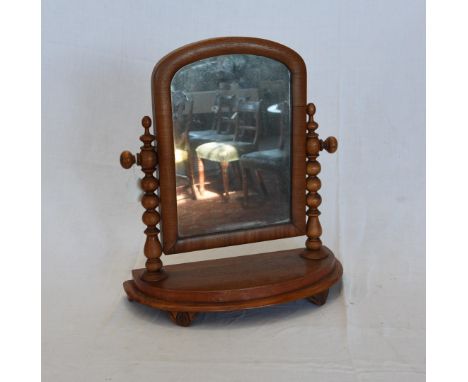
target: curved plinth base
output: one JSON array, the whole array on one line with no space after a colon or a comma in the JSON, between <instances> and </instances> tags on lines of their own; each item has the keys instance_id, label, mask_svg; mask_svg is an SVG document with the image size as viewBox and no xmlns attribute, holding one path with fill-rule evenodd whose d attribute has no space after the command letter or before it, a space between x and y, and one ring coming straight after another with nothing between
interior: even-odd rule
<instances>
[{"instance_id":1,"label":"curved plinth base","mask_svg":"<svg viewBox=\"0 0 468 382\"><path fill-rule=\"evenodd\" d=\"M312 260L306 257L308 251L304 248L253 255L173 265L164 267L167 277L161 281L149 283L141 279L144 269L133 270L133 280L127 280L123 285L130 301L134 301L169 312L172 320L179 325L188 327L197 312L212 312L240 310L261 307L306 298L314 304L323 305L326 301L328 289L340 279L342 274L342 266L329 249L322 246L320 259Z\"/></svg>"}]
</instances>

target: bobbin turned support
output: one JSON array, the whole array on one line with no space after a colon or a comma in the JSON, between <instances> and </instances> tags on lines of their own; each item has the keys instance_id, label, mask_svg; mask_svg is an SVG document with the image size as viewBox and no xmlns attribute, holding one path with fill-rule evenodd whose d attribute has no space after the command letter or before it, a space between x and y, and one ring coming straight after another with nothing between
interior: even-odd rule
<instances>
[{"instance_id":1,"label":"bobbin turned support","mask_svg":"<svg viewBox=\"0 0 468 382\"><path fill-rule=\"evenodd\" d=\"M314 121L314 116L316 109L315 104L311 103L307 105L308 122L307 120L306 156L307 158L306 171L307 175L306 182L306 186L307 192L306 197L307 213L307 222L306 231L307 239L305 245L308 251L302 256L311 259L320 259L328 255L323 251L321 251L322 245L320 238L322 232L322 228L319 219L320 212L318 208L322 200L318 191L321 187L321 182L317 175L320 173L321 167L317 159L321 150L325 150L330 153L334 153L338 147L338 143L336 137L328 137L325 141L321 140L315 130L319 127L318 123Z\"/></svg>"},{"instance_id":2,"label":"bobbin turned support","mask_svg":"<svg viewBox=\"0 0 468 382\"><path fill-rule=\"evenodd\" d=\"M155 136L149 132L151 125L151 117L145 116L142 120L142 125L145 130L144 134L139 138L143 143L140 152L135 155L128 151L121 152L120 161L123 168L128 169L132 167L135 163L140 167L145 175L141 180L141 186L144 192L141 202L146 211L143 213L142 220L147 227L145 231L146 237L146 241L144 247L144 253L147 260L145 265L146 271L142 274L141 279L148 282L155 282L166 278L160 258L162 252L162 248L158 236L160 231L157 227L160 220L160 216L157 210L159 203L159 199L155 192L159 187L159 180L154 176L158 163L158 159L156 149L153 143Z\"/></svg>"}]
</instances>

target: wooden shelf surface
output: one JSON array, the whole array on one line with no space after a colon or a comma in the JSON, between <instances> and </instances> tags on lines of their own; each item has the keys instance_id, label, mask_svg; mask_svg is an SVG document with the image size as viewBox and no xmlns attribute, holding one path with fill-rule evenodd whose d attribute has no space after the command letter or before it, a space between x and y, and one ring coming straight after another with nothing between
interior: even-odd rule
<instances>
[{"instance_id":1,"label":"wooden shelf surface","mask_svg":"<svg viewBox=\"0 0 468 382\"><path fill-rule=\"evenodd\" d=\"M168 277L160 281L150 283L142 280L144 269L133 270L133 279L125 282L124 287L129 299L163 310L190 312L217 311L239 310L275 304L313 296L323 292L341 278L342 268L339 262L328 248L322 247L324 259L312 260L303 257L307 249L297 249L220 259L165 266L164 271Z\"/></svg>"}]
</instances>

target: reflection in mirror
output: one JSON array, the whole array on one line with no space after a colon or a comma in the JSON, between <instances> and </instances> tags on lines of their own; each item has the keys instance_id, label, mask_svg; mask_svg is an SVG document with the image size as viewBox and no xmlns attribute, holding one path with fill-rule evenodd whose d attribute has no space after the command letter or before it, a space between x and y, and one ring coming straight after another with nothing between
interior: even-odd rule
<instances>
[{"instance_id":1,"label":"reflection in mirror","mask_svg":"<svg viewBox=\"0 0 468 382\"><path fill-rule=\"evenodd\" d=\"M263 227L290 222L291 209L290 148L291 125L290 114L290 72L284 64L266 57L242 54L234 54L213 57L197 61L182 68L173 77L171 86L177 194L178 228L180 238Z\"/></svg>"}]
</instances>

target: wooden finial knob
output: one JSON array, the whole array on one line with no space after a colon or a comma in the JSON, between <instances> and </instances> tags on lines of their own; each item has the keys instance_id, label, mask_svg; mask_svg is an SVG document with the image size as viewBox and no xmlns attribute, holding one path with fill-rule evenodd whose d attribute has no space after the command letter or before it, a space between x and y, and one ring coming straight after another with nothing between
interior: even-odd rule
<instances>
[{"instance_id":1,"label":"wooden finial knob","mask_svg":"<svg viewBox=\"0 0 468 382\"><path fill-rule=\"evenodd\" d=\"M330 137L329 137L324 141L322 141L322 149L324 149L329 153L333 153L337 151L338 146L338 142L336 138L332 136Z\"/></svg>"},{"instance_id":2,"label":"wooden finial knob","mask_svg":"<svg viewBox=\"0 0 468 382\"><path fill-rule=\"evenodd\" d=\"M120 156L120 163L123 168L128 169L132 167L136 162L136 160L135 155L128 151L123 151Z\"/></svg>"},{"instance_id":3,"label":"wooden finial knob","mask_svg":"<svg viewBox=\"0 0 468 382\"><path fill-rule=\"evenodd\" d=\"M314 116L314 115L316 111L316 107L313 103L309 103L307 106L307 110L306 111L309 116Z\"/></svg>"},{"instance_id":4,"label":"wooden finial knob","mask_svg":"<svg viewBox=\"0 0 468 382\"><path fill-rule=\"evenodd\" d=\"M142 119L141 123L144 128L146 129L150 127L151 127L152 122L150 117L148 116L144 116Z\"/></svg>"}]
</instances>

